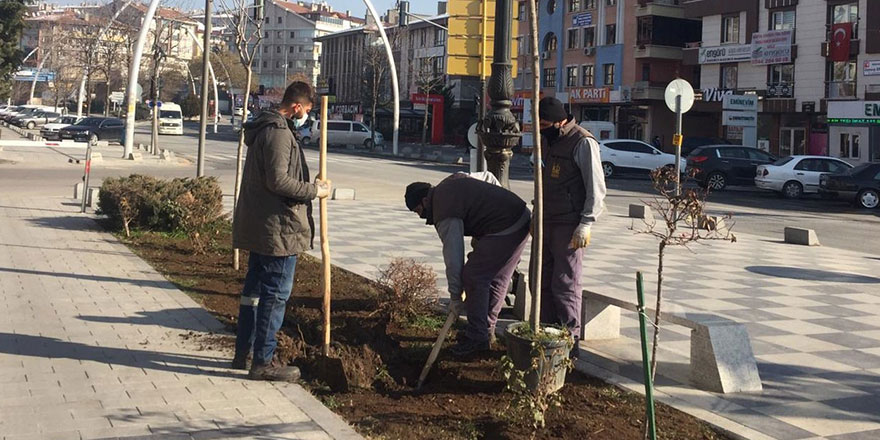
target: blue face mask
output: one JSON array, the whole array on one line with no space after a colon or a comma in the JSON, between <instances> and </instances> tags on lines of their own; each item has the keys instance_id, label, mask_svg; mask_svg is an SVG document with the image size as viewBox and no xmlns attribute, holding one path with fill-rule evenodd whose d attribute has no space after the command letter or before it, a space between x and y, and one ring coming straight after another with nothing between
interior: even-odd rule
<instances>
[{"instance_id":1,"label":"blue face mask","mask_svg":"<svg viewBox=\"0 0 880 440\"><path fill-rule=\"evenodd\" d=\"M308 119L308 114L304 113L302 117L293 119L294 127L297 129L302 128L300 127L304 126Z\"/></svg>"}]
</instances>

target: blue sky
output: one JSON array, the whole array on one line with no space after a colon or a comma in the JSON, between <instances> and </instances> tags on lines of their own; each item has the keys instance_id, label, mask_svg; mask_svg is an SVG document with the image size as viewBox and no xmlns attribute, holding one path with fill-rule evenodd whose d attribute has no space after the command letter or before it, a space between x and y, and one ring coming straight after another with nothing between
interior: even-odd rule
<instances>
[{"instance_id":1,"label":"blue sky","mask_svg":"<svg viewBox=\"0 0 880 440\"><path fill-rule=\"evenodd\" d=\"M366 8L363 0L326 0L337 10L351 10L353 15L363 17L366 11ZM432 14L436 13L437 7L437 0L410 0L410 11L414 13ZM204 8L204 0L163 0L163 5L180 7L185 9ZM386 10L392 8L396 4L396 0L372 0L381 16ZM48 0L47 3L70 5L82 3L83 0ZM308 1L321 1L319 0L305 0ZM215 5L219 3L215 1Z\"/></svg>"}]
</instances>

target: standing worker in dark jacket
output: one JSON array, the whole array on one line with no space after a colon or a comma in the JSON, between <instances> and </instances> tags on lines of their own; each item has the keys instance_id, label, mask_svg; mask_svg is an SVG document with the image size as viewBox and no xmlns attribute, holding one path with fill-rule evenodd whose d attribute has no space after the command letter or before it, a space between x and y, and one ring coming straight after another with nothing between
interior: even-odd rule
<instances>
[{"instance_id":1,"label":"standing worker in dark jacket","mask_svg":"<svg viewBox=\"0 0 880 440\"><path fill-rule=\"evenodd\" d=\"M442 242L450 302L450 311L457 313L466 308L468 323L463 336L452 349L453 353L460 356L487 350L514 271L527 241L531 215L524 201L515 194L501 187L462 173L456 173L435 186L422 182L411 183L406 189L405 200L407 208L427 220L427 224L434 225ZM465 264L464 236L473 237L473 251L469 253ZM462 303L462 292L466 292L466 297Z\"/></svg>"},{"instance_id":2,"label":"standing worker in dark jacket","mask_svg":"<svg viewBox=\"0 0 880 440\"><path fill-rule=\"evenodd\" d=\"M544 228L543 247L541 320L547 323L558 324L568 327L576 341L570 355L577 357L581 322L581 281L583 249L590 245L591 227L603 210L606 190L600 155L600 147L593 135L583 128L565 111L562 103L554 97L542 98L539 105L542 156L543 160L544 210L543 218Z\"/></svg>"},{"instance_id":3,"label":"standing worker in dark jacket","mask_svg":"<svg viewBox=\"0 0 880 440\"><path fill-rule=\"evenodd\" d=\"M294 82L286 89L280 108L263 112L256 120L243 125L248 150L233 225L233 247L250 251L248 270L242 291L233 368L245 369L248 355L253 351L253 360L249 375L252 379L293 381L299 378L299 370L295 367L274 367L271 363L277 343L275 336L283 321L287 301L291 293L298 254L311 248L314 235L314 222L311 215L311 201L317 197L324 198L330 194L330 182L311 182L304 154L293 134L305 120L315 98L311 85L301 82Z\"/></svg>"}]
</instances>

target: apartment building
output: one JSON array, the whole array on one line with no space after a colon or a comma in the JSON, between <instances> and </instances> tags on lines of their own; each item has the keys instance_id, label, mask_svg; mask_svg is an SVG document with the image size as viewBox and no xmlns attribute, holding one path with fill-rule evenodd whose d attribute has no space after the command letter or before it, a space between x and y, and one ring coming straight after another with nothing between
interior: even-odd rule
<instances>
[{"instance_id":1,"label":"apartment building","mask_svg":"<svg viewBox=\"0 0 880 440\"><path fill-rule=\"evenodd\" d=\"M320 68L321 43L314 41L319 37L334 32L350 29L364 24L364 20L350 15L350 11L337 12L325 2L320 3L292 2L281 0L270 0L265 2L262 27L263 37L260 50L255 59L255 68L259 75L261 85L265 89L284 89L293 75L302 75L316 85Z\"/></svg>"},{"instance_id":2,"label":"apartment building","mask_svg":"<svg viewBox=\"0 0 880 440\"><path fill-rule=\"evenodd\" d=\"M743 129L724 119L720 100L726 94L755 95L760 100L757 124L757 145L777 155L814 154L840 157L855 163L880 159L880 111L880 74L880 2L873 0L747 0L736 2L717 0L690 0L683 3L687 17L701 19L703 23L702 39L699 44L685 50L685 63L697 67L700 72L699 87L703 104L719 115L713 127L717 136L736 142L749 142L742 137Z\"/></svg>"}]
</instances>

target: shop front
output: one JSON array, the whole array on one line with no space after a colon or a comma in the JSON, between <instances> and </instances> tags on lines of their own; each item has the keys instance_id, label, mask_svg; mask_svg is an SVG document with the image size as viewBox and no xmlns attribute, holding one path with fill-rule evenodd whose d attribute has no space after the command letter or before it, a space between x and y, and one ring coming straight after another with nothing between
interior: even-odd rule
<instances>
[{"instance_id":1,"label":"shop front","mask_svg":"<svg viewBox=\"0 0 880 440\"><path fill-rule=\"evenodd\" d=\"M831 156L840 158L854 164L868 162L880 161L880 101L833 101L828 103L828 138L829 152Z\"/></svg>"}]
</instances>

